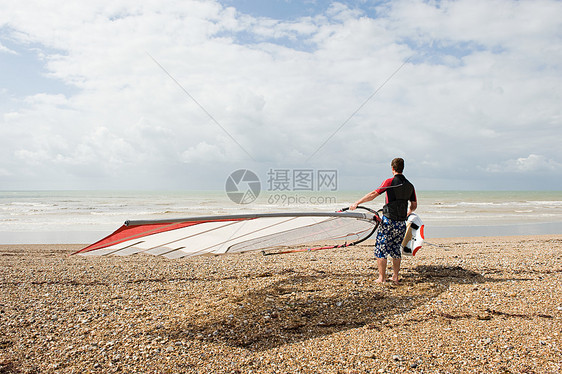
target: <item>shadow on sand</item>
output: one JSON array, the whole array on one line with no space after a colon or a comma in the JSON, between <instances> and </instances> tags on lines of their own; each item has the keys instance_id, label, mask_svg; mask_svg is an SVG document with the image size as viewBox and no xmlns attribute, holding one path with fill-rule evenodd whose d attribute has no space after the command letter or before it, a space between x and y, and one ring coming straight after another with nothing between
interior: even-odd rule
<instances>
[{"instance_id":1,"label":"shadow on sand","mask_svg":"<svg viewBox=\"0 0 562 374\"><path fill-rule=\"evenodd\" d=\"M433 266L422 265L404 271L402 283L397 286L390 284L374 284L371 274L346 274L320 273L316 275L282 274L283 279L274 281L264 288L251 291L234 298L227 298L221 307L201 315L188 317L171 327L165 327L158 334L165 333L171 340L194 339L259 351L327 335L353 328L366 327L376 329L387 323L386 319L395 315L404 313L426 303L448 289L449 285L459 283L481 283L497 281L461 267ZM279 274L269 274L268 276L279 278Z\"/></svg>"}]
</instances>

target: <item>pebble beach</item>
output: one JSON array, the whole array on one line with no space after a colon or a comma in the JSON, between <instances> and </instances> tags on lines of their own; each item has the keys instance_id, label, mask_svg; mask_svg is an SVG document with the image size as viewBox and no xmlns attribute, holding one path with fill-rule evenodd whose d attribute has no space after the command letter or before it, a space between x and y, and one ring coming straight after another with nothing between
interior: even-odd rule
<instances>
[{"instance_id":1,"label":"pebble beach","mask_svg":"<svg viewBox=\"0 0 562 374\"><path fill-rule=\"evenodd\" d=\"M174 260L146 255L98 257L72 256L81 245L0 245L0 373L560 373L562 369L562 235L539 236L485 237L434 239L413 257L403 258L400 284L375 284L377 273L371 242L344 249L265 256L258 252L214 257L196 257Z\"/></svg>"}]
</instances>

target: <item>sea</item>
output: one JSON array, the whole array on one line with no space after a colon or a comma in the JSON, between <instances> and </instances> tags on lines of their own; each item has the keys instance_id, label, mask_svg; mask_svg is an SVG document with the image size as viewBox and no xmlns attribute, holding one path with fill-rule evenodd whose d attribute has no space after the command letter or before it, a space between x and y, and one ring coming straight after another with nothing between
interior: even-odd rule
<instances>
[{"instance_id":1,"label":"sea","mask_svg":"<svg viewBox=\"0 0 562 374\"><path fill-rule=\"evenodd\" d=\"M127 220L142 220L267 212L281 212L336 211L348 206L369 191L325 191L318 193L269 191L245 200L243 204L235 202L225 191L0 191L0 244L90 244L118 229ZM426 241L433 238L523 235L562 234L562 191L418 191L418 208L416 212L424 221ZM364 205L376 210L381 209L385 201L382 196Z\"/></svg>"}]
</instances>

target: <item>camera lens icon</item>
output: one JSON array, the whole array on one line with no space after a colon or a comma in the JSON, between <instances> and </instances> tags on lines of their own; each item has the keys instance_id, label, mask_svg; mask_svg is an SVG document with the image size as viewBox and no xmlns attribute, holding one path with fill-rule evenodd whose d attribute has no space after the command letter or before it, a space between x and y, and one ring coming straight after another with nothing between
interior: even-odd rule
<instances>
[{"instance_id":1,"label":"camera lens icon","mask_svg":"<svg viewBox=\"0 0 562 374\"><path fill-rule=\"evenodd\" d=\"M230 200L238 204L249 204L256 200L260 193L261 189L261 183L257 175L253 172L247 169L240 169L231 173L226 180L225 191Z\"/></svg>"}]
</instances>

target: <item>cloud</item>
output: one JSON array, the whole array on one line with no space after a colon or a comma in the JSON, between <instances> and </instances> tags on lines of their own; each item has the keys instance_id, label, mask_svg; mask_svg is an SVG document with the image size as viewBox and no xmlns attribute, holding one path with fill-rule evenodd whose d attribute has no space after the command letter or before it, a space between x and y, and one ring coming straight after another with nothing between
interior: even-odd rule
<instances>
[{"instance_id":1,"label":"cloud","mask_svg":"<svg viewBox=\"0 0 562 374\"><path fill-rule=\"evenodd\" d=\"M15 55L17 55L17 52L5 46L1 43L0 44L0 53L5 53Z\"/></svg>"},{"instance_id":2,"label":"cloud","mask_svg":"<svg viewBox=\"0 0 562 374\"><path fill-rule=\"evenodd\" d=\"M551 159L549 159L542 155L531 154L527 157L522 157L515 159L506 160L500 164L492 164L487 167L487 171L497 173L497 172L504 173L530 173L535 174L547 172L554 173L562 172L562 163Z\"/></svg>"},{"instance_id":3,"label":"cloud","mask_svg":"<svg viewBox=\"0 0 562 374\"><path fill-rule=\"evenodd\" d=\"M158 174L170 189L187 182L176 178L188 167L191 174L210 175L222 189L222 172L237 167L326 167L340 170L340 177L352 179L365 174L386 175L391 157L406 156L411 179L431 180L421 188L462 187L470 177L477 187L480 180L493 179L498 170L508 168L531 174L534 164L558 172L562 153L555 140L562 124L560 108L562 47L561 21L562 5L559 1L463 0L437 3L413 0L383 2L373 7L335 1L327 10L311 16L289 19L251 16L236 9L235 1L225 6L218 1L146 2L114 0L57 4L49 2L9 2L0 17L0 52L8 45L34 51L41 73L74 89L63 92L37 92L19 97L10 87L1 87L0 165L2 185L17 189L35 183L60 188L63 178L75 177L75 186L90 185L89 171L104 188L141 186L146 179ZM307 159L380 87L380 91L335 134L308 164ZM483 188L509 186L509 182L499 178ZM409 57L409 62L393 77L394 72Z\"/></svg>"},{"instance_id":4,"label":"cloud","mask_svg":"<svg viewBox=\"0 0 562 374\"><path fill-rule=\"evenodd\" d=\"M186 150L181 153L181 161L187 164L198 163L228 162L229 161L227 156L221 148L216 145L205 143L207 142L201 142L194 146L190 147Z\"/></svg>"}]
</instances>

